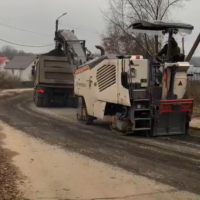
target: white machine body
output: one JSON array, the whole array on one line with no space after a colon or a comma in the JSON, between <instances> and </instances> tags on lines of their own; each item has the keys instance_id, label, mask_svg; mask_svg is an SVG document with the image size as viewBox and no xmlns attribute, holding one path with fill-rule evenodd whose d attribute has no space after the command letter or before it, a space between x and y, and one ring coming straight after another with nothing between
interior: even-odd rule
<instances>
[{"instance_id":1,"label":"white machine body","mask_svg":"<svg viewBox=\"0 0 200 200\"><path fill-rule=\"evenodd\" d=\"M80 67L76 70L74 75L75 77L74 91L76 95L84 98L86 104L87 110L88 115L103 119L106 103L110 103L122 105L126 106L131 107L131 105L129 89L125 88L122 84L121 74L124 71L128 73L128 81L134 83L140 83L143 90L148 90L149 86L149 60L145 59L141 56L133 56L129 59L119 59L115 57L107 55L103 60L101 57L91 61ZM175 77L174 92L178 97L178 99L182 99L184 95L186 90L187 78L187 71L189 67L189 63L185 62L181 63L175 63L179 67ZM165 63L165 72L162 79L162 99L166 99L167 92L170 79L170 72L169 68L174 64L172 63Z\"/></svg>"}]
</instances>

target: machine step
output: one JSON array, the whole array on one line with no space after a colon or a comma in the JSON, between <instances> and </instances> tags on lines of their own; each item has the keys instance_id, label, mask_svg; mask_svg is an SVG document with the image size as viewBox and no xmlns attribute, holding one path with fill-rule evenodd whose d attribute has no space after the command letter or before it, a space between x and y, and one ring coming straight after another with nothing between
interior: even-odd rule
<instances>
[{"instance_id":1,"label":"machine step","mask_svg":"<svg viewBox=\"0 0 200 200\"><path fill-rule=\"evenodd\" d=\"M133 111L150 111L150 109L149 108L146 108L142 109L136 109Z\"/></svg>"},{"instance_id":2,"label":"machine step","mask_svg":"<svg viewBox=\"0 0 200 200\"><path fill-rule=\"evenodd\" d=\"M134 99L135 102L142 101L150 101L150 99Z\"/></svg>"},{"instance_id":3,"label":"machine step","mask_svg":"<svg viewBox=\"0 0 200 200\"><path fill-rule=\"evenodd\" d=\"M133 91L145 91L146 93L147 89L133 89Z\"/></svg>"},{"instance_id":4,"label":"machine step","mask_svg":"<svg viewBox=\"0 0 200 200\"><path fill-rule=\"evenodd\" d=\"M133 120L138 121L152 120L150 119L152 118L136 118Z\"/></svg>"},{"instance_id":5,"label":"machine step","mask_svg":"<svg viewBox=\"0 0 200 200\"><path fill-rule=\"evenodd\" d=\"M138 131L152 130L150 129L152 128L136 128L133 130Z\"/></svg>"}]
</instances>

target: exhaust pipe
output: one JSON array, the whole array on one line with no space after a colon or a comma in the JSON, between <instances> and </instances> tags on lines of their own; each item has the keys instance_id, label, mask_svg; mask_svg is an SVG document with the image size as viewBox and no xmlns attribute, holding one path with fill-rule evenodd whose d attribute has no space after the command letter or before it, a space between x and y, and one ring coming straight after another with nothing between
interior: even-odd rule
<instances>
[{"instance_id":1,"label":"exhaust pipe","mask_svg":"<svg viewBox=\"0 0 200 200\"><path fill-rule=\"evenodd\" d=\"M101 56L105 55L105 50L102 46L98 45L94 46L101 51Z\"/></svg>"}]
</instances>

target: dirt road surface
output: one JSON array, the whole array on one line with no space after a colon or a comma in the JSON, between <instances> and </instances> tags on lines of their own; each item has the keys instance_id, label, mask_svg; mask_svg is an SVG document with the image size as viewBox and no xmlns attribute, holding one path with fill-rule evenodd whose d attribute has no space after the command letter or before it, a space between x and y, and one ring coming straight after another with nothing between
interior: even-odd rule
<instances>
[{"instance_id":1,"label":"dirt road surface","mask_svg":"<svg viewBox=\"0 0 200 200\"><path fill-rule=\"evenodd\" d=\"M60 200L71 199L91 200L102 199L134 199L138 200L143 199L161 199L165 200L172 199L200 199L200 136L198 132L191 132L191 136L182 136L155 138L152 139L139 137L122 137L113 133L108 130L107 125L98 123L94 126L88 127L77 123L74 116L75 111L72 109L43 109L35 108L31 100L31 94L26 94L8 100L0 102L0 116L2 132L6 137L4 139L5 147L16 153L13 158L13 162L26 177L20 187L27 199L56 199Z\"/></svg>"},{"instance_id":2,"label":"dirt road surface","mask_svg":"<svg viewBox=\"0 0 200 200\"><path fill-rule=\"evenodd\" d=\"M8 89L0 90L0 100L4 99L4 100L8 98L22 94L28 92L32 92L33 90L33 88L20 88L22 89L18 88L20 89Z\"/></svg>"}]
</instances>

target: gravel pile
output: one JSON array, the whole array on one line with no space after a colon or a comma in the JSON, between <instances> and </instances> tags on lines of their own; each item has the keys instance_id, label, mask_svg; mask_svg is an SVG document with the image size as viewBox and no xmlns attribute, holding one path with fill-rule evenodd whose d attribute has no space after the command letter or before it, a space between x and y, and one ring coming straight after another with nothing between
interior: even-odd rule
<instances>
[{"instance_id":1,"label":"gravel pile","mask_svg":"<svg viewBox=\"0 0 200 200\"><path fill-rule=\"evenodd\" d=\"M6 155L5 150L0 147L0 200L22 200L22 198L21 194L17 189L16 180L18 180L18 177L16 168L10 163L9 159Z\"/></svg>"}]
</instances>

